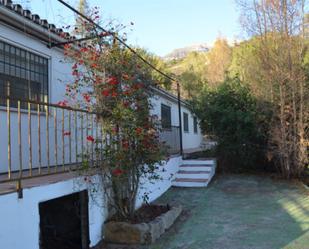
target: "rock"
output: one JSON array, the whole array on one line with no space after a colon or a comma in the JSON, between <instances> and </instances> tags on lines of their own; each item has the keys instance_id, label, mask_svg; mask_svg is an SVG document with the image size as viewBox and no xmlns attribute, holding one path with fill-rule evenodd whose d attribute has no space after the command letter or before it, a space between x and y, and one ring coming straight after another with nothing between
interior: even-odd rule
<instances>
[{"instance_id":1,"label":"rock","mask_svg":"<svg viewBox=\"0 0 309 249\"><path fill-rule=\"evenodd\" d=\"M106 242L121 244L151 244L163 234L174 222L180 214L182 210L182 206L174 206L167 212L158 217L154 220L148 223L132 224L125 222L109 222L105 224L104 231L104 238Z\"/></svg>"},{"instance_id":2,"label":"rock","mask_svg":"<svg viewBox=\"0 0 309 249\"><path fill-rule=\"evenodd\" d=\"M141 227L143 226L137 227L131 224L124 222L110 222L105 225L104 230L104 237L106 241L116 243L125 243L132 244L139 243L141 240Z\"/></svg>"}]
</instances>

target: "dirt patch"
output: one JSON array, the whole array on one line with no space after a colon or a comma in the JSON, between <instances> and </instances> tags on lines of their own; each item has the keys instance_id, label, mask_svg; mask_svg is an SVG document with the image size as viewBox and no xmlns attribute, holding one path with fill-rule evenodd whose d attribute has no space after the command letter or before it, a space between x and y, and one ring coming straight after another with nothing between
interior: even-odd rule
<instances>
[{"instance_id":1,"label":"dirt patch","mask_svg":"<svg viewBox=\"0 0 309 249\"><path fill-rule=\"evenodd\" d=\"M157 217L169 211L170 210L170 206L168 205L144 205L137 210L136 210L132 219L130 220L124 220L118 217L114 216L110 218L107 222L111 221L115 221L119 222L124 221L132 224L147 223L152 221Z\"/></svg>"},{"instance_id":2,"label":"dirt patch","mask_svg":"<svg viewBox=\"0 0 309 249\"><path fill-rule=\"evenodd\" d=\"M170 210L170 206L168 205L144 205L135 212L133 220L130 222L133 224L144 223L142 222L147 223L153 220L157 217L169 211Z\"/></svg>"}]
</instances>

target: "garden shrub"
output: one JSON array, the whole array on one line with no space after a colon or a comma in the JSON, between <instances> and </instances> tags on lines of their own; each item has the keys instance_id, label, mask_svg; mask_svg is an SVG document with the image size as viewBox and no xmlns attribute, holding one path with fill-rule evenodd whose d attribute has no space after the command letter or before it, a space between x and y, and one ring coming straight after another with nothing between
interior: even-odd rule
<instances>
[{"instance_id":1,"label":"garden shrub","mask_svg":"<svg viewBox=\"0 0 309 249\"><path fill-rule=\"evenodd\" d=\"M219 167L225 171L241 172L246 171L259 170L265 168L266 164L266 159L267 137L269 126L270 112L259 112L261 104L264 110L268 103L259 103L253 96L249 88L237 78L227 78L218 88L210 90L206 88L194 104L195 110L201 121L201 127L205 134L213 134L217 139L218 144L216 154L219 160Z\"/></svg>"}]
</instances>

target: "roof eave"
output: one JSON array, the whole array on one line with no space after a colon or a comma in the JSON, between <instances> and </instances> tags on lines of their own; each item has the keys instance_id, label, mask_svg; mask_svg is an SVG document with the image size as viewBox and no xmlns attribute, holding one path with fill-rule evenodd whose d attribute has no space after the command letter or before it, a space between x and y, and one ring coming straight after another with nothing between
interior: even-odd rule
<instances>
[{"instance_id":1,"label":"roof eave","mask_svg":"<svg viewBox=\"0 0 309 249\"><path fill-rule=\"evenodd\" d=\"M2 5L0 5L0 21L19 30L35 37L48 44L56 42L63 42L68 41L64 38L63 38L47 29L35 23L31 20L29 20L23 16L20 15Z\"/></svg>"}]
</instances>

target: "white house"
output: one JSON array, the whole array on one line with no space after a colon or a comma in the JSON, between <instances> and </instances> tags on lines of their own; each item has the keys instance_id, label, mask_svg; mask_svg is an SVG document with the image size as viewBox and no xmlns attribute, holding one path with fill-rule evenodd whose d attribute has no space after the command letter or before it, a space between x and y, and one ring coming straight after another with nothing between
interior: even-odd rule
<instances>
[{"instance_id":1,"label":"white house","mask_svg":"<svg viewBox=\"0 0 309 249\"><path fill-rule=\"evenodd\" d=\"M87 182L79 178L73 170L80 160L77 156L84 149L92 149L83 138L89 133L95 136L101 136L100 130L96 126L94 116L84 111L52 105L63 100L65 89L65 82L71 82L71 65L63 63L63 50L57 47L49 48L48 44L66 41L70 36L54 25L9 0L0 0L0 158L0 248L11 249L48 249L47 242L53 241L53 236L74 236L83 249L96 245L102 238L102 231L106 212L103 199L98 196L95 200L89 197ZM179 154L179 134L181 128L183 137L183 150L198 148L202 140L202 135L196 119L185 102L181 101L181 109L182 127L179 128L178 102L177 97L161 89L156 89L156 95L153 99L153 113L161 117L163 130L161 138L167 141L175 155L164 164L165 172L160 172L164 180L155 185L146 183L142 191L150 192L150 200L154 200L169 188L182 162L182 158ZM81 215L72 215L74 207ZM69 132L72 136L64 137L64 132ZM74 235L68 235L72 229L76 231Z\"/></svg>"}]
</instances>

